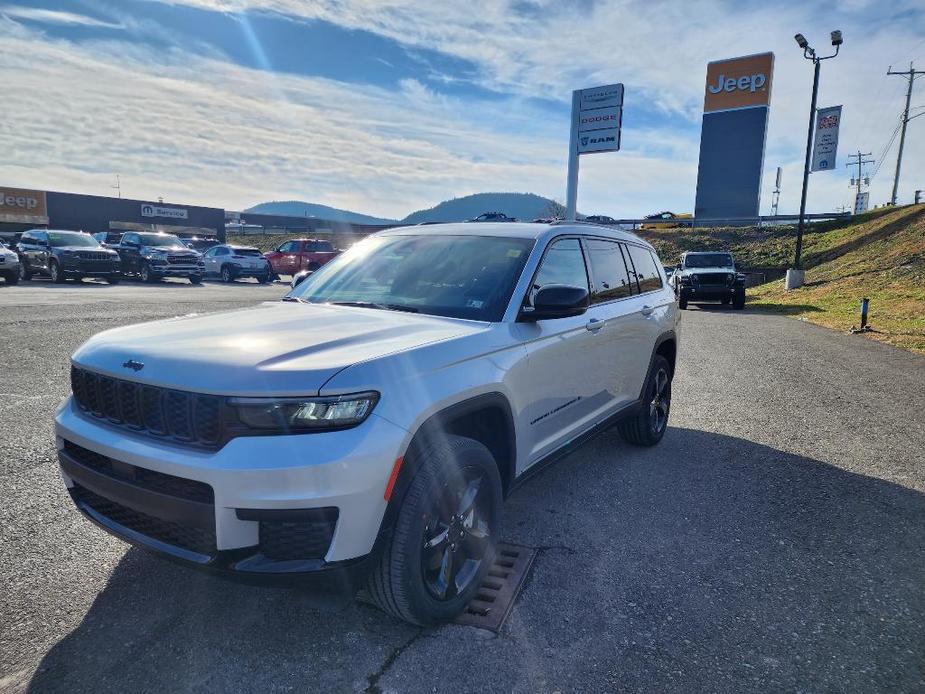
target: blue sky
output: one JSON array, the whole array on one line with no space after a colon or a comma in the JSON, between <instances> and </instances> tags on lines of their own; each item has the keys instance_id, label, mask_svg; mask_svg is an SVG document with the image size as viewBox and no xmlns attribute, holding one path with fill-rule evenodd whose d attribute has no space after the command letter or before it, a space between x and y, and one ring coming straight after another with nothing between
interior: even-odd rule
<instances>
[{"instance_id":1,"label":"blue sky","mask_svg":"<svg viewBox=\"0 0 925 694\"><path fill-rule=\"evenodd\" d=\"M561 199L564 192L570 89L615 81L627 84L622 152L582 158L579 206L584 212L630 217L664 209L691 211L693 204L705 64L709 60L771 50L776 57L762 209L767 212L775 167L784 166L783 212L797 209L811 70L791 39L798 30L822 47L830 29L841 28L847 37L842 55L824 65L820 105L845 104L839 171L812 176L809 208L830 209L850 201L845 154L859 148L879 156L895 129L905 86L902 79L884 76L888 65L925 64L925 9L913 2L767 3L502 0L436 3L413 0L173 0L68 0L34 3L0 1L0 61L6 98L0 134L0 185L109 194L118 172L125 195L241 208L270 199L302 199L384 216L400 216L447 198L483 191L527 191ZM925 120L910 122L900 198L925 185ZM872 202L888 199L896 144L872 182ZM924 80L913 103L925 105Z\"/></svg>"}]
</instances>

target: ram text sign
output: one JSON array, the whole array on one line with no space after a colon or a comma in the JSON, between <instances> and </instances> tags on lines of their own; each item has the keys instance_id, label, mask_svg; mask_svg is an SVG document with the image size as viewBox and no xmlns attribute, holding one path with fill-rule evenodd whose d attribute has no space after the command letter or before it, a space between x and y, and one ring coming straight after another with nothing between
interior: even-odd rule
<instances>
[{"instance_id":1,"label":"ram text sign","mask_svg":"<svg viewBox=\"0 0 925 694\"><path fill-rule=\"evenodd\" d=\"M818 109L816 115L816 125L814 139L811 171L823 171L835 169L837 148L842 106L838 106Z\"/></svg>"}]
</instances>

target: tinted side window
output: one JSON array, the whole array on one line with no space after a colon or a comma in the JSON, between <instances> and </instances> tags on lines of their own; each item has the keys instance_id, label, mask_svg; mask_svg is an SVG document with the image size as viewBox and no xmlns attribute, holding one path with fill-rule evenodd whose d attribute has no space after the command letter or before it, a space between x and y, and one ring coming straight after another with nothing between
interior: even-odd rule
<instances>
[{"instance_id":1,"label":"tinted side window","mask_svg":"<svg viewBox=\"0 0 925 694\"><path fill-rule=\"evenodd\" d=\"M588 279L584 259L579 240L573 238L554 241L548 248L533 282L529 298L531 304L537 290L544 286L551 284L562 284L588 288Z\"/></svg>"},{"instance_id":2,"label":"tinted side window","mask_svg":"<svg viewBox=\"0 0 925 694\"><path fill-rule=\"evenodd\" d=\"M594 239L587 241L594 284L591 299L591 303L599 303L630 296L633 292L620 244L616 242Z\"/></svg>"},{"instance_id":3,"label":"tinted side window","mask_svg":"<svg viewBox=\"0 0 925 694\"><path fill-rule=\"evenodd\" d=\"M640 292L653 291L662 288L662 282L661 275L651 253L646 249L635 246L624 246L629 249L629 254L639 287Z\"/></svg>"},{"instance_id":4,"label":"tinted side window","mask_svg":"<svg viewBox=\"0 0 925 694\"><path fill-rule=\"evenodd\" d=\"M317 252L317 244L314 242L304 242L302 247L303 252Z\"/></svg>"},{"instance_id":5,"label":"tinted side window","mask_svg":"<svg viewBox=\"0 0 925 694\"><path fill-rule=\"evenodd\" d=\"M279 247L278 251L285 253L291 253L296 251L297 242L293 241L286 241L283 245Z\"/></svg>"},{"instance_id":6,"label":"tinted side window","mask_svg":"<svg viewBox=\"0 0 925 694\"><path fill-rule=\"evenodd\" d=\"M126 234L122 237L122 241L126 243L132 243L139 244L140 240L137 234Z\"/></svg>"},{"instance_id":7,"label":"tinted side window","mask_svg":"<svg viewBox=\"0 0 925 694\"><path fill-rule=\"evenodd\" d=\"M315 250L319 252L332 252L334 249L332 243L329 241L318 241Z\"/></svg>"}]
</instances>

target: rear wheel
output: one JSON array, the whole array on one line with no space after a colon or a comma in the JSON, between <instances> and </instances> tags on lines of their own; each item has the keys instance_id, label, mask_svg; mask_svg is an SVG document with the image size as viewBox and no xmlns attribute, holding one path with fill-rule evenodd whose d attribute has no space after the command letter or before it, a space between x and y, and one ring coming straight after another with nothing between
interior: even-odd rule
<instances>
[{"instance_id":1,"label":"rear wheel","mask_svg":"<svg viewBox=\"0 0 925 694\"><path fill-rule=\"evenodd\" d=\"M426 445L420 454L420 465L402 500L394 530L369 578L367 589L371 600L383 610L405 621L424 626L453 619L463 611L474 595L494 558L495 546L500 531L501 481L496 462L486 447L473 439L448 435Z\"/></svg>"},{"instance_id":2,"label":"rear wheel","mask_svg":"<svg viewBox=\"0 0 925 694\"><path fill-rule=\"evenodd\" d=\"M667 428L671 399L671 384L672 374L670 365L664 356L657 354L654 358L645 382L642 405L637 413L620 422L618 426L620 432L626 441L632 444L642 446L653 446L661 440Z\"/></svg>"},{"instance_id":3,"label":"rear wheel","mask_svg":"<svg viewBox=\"0 0 925 694\"><path fill-rule=\"evenodd\" d=\"M266 274L262 275L258 275L257 278L258 283L262 284L266 284L270 282L271 280L270 276L269 274Z\"/></svg>"},{"instance_id":4,"label":"rear wheel","mask_svg":"<svg viewBox=\"0 0 925 694\"><path fill-rule=\"evenodd\" d=\"M18 272L9 272L4 275L5 280L7 284L14 285L18 283L20 276Z\"/></svg>"},{"instance_id":5,"label":"rear wheel","mask_svg":"<svg viewBox=\"0 0 925 694\"><path fill-rule=\"evenodd\" d=\"M679 308L683 310L687 309L688 303L688 302L687 298L682 295L679 295L678 301L679 305Z\"/></svg>"}]
</instances>

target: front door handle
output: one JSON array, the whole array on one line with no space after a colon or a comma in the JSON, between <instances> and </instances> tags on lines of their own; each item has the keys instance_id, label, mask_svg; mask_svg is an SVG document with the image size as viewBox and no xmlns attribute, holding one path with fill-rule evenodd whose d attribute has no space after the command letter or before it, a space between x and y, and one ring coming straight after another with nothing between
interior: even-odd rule
<instances>
[{"instance_id":1,"label":"front door handle","mask_svg":"<svg viewBox=\"0 0 925 694\"><path fill-rule=\"evenodd\" d=\"M640 309L640 313L644 316L649 316L654 310L654 308L650 306L646 305L645 305Z\"/></svg>"},{"instance_id":2,"label":"front door handle","mask_svg":"<svg viewBox=\"0 0 925 694\"><path fill-rule=\"evenodd\" d=\"M598 332L604 325L604 321L596 318L591 318L586 325L586 330L593 332Z\"/></svg>"}]
</instances>

